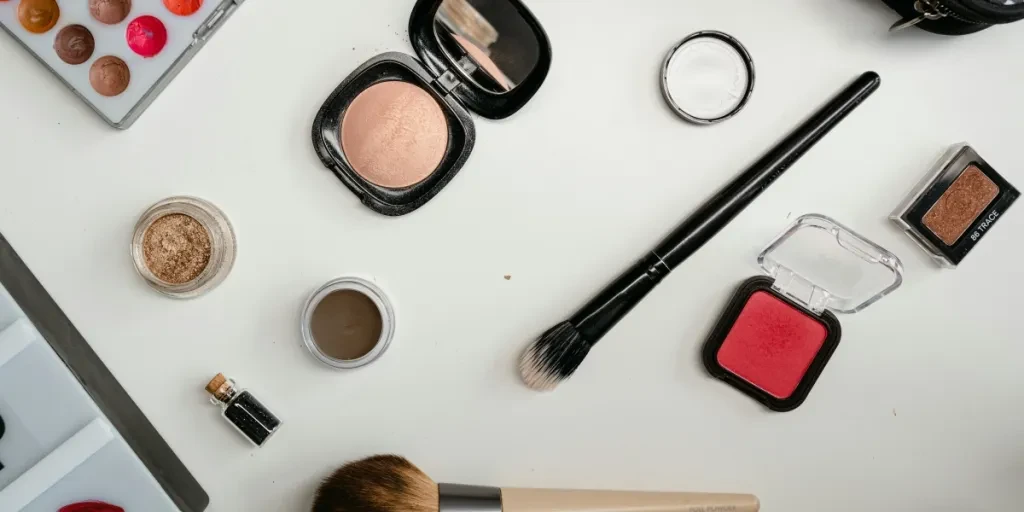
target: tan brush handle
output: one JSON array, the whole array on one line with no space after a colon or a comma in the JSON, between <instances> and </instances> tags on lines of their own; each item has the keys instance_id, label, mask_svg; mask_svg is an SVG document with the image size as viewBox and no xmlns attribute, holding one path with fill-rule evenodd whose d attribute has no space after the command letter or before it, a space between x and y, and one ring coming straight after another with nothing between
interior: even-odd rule
<instances>
[{"instance_id":1,"label":"tan brush handle","mask_svg":"<svg viewBox=\"0 0 1024 512\"><path fill-rule=\"evenodd\" d=\"M747 494L675 493L573 490L511 489L503 488L501 494L502 512L758 512L760 508L758 497Z\"/></svg>"}]
</instances>

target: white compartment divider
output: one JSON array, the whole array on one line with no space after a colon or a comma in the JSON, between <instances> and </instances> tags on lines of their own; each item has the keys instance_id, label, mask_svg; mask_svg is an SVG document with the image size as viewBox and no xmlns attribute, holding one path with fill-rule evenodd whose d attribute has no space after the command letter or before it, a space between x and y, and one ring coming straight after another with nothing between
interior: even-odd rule
<instances>
[{"instance_id":1,"label":"white compartment divider","mask_svg":"<svg viewBox=\"0 0 1024 512\"><path fill-rule=\"evenodd\" d=\"M1 368L36 340L40 338L39 334L35 329L32 323L26 318L23 317L0 332L0 368Z\"/></svg>"},{"instance_id":2,"label":"white compartment divider","mask_svg":"<svg viewBox=\"0 0 1024 512\"><path fill-rule=\"evenodd\" d=\"M113 439L113 431L104 419L95 419L64 442L60 446L7 486L0 491L0 511L18 511L27 506L95 454Z\"/></svg>"}]
</instances>

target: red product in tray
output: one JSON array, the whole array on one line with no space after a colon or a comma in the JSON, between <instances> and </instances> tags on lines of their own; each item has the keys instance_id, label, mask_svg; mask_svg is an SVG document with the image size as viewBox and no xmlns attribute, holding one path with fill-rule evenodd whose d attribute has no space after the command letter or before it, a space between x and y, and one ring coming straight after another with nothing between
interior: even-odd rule
<instances>
[{"instance_id":1,"label":"red product in tray","mask_svg":"<svg viewBox=\"0 0 1024 512\"><path fill-rule=\"evenodd\" d=\"M123 508L100 501L90 501L86 502L81 502L61 507L58 512L126 512Z\"/></svg>"}]
</instances>

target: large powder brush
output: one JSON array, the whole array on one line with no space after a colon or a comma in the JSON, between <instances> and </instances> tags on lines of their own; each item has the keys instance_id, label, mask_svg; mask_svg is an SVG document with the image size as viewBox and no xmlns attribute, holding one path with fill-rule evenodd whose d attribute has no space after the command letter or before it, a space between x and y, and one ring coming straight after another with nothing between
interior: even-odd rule
<instances>
[{"instance_id":1,"label":"large powder brush","mask_svg":"<svg viewBox=\"0 0 1024 512\"><path fill-rule=\"evenodd\" d=\"M379 455L346 464L325 480L318 489L311 512L638 512L757 512L760 507L757 497L749 494L675 493L581 490L516 489L437 483L405 458L392 455Z\"/></svg>"}]
</instances>

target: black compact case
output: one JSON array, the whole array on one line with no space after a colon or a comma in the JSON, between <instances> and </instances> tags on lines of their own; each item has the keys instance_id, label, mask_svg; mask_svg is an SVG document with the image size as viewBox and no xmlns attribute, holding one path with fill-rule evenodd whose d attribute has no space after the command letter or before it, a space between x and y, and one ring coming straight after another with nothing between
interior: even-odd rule
<instances>
[{"instance_id":1,"label":"black compact case","mask_svg":"<svg viewBox=\"0 0 1024 512\"><path fill-rule=\"evenodd\" d=\"M1024 19L1024 1L1020 0L882 0L903 18L892 25L891 30L899 30L904 28L915 27L934 33L946 35L964 35L974 33L998 24L1006 24Z\"/></svg>"},{"instance_id":2,"label":"black compact case","mask_svg":"<svg viewBox=\"0 0 1024 512\"><path fill-rule=\"evenodd\" d=\"M317 114L312 127L313 144L319 159L367 206L383 215L398 216L412 212L430 200L450 182L464 165L473 149L476 134L470 110L486 118L503 119L520 110L537 92L546 78L551 62L551 46L539 22L519 0L418 0L412 12L409 25L410 40L420 59L397 52L384 53L373 58L351 73L330 95ZM425 178L409 186L394 188L372 183L352 166L341 142L341 131L347 110L357 96L373 85L387 81L401 81L415 85L428 92L438 103L447 122L448 142L441 162Z\"/></svg>"}]
</instances>

